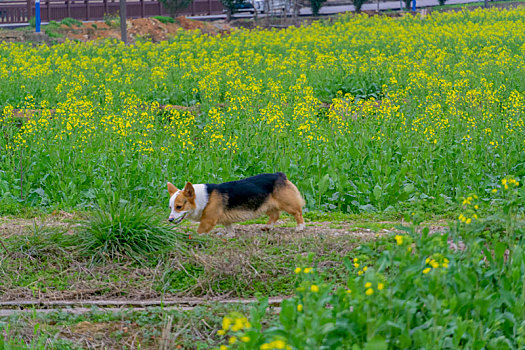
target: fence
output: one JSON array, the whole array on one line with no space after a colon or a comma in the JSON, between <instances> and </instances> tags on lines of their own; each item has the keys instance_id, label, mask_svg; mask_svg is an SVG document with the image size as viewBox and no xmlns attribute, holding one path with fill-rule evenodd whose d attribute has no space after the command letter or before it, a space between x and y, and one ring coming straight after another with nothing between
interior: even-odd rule
<instances>
[{"instance_id":1,"label":"fence","mask_svg":"<svg viewBox=\"0 0 525 350\"><path fill-rule=\"evenodd\" d=\"M80 20L102 20L105 16L118 14L119 8L119 0L41 0L41 18L43 22L55 21L59 21L67 17L74 18ZM34 17L35 9L34 0L0 0L0 23L27 23L30 17ZM160 15L168 15L168 13L158 0L142 0L128 1L126 2L126 12L128 18L138 18L155 16ZM185 9L178 11L177 15L204 15L219 14L223 13L223 7L220 0L195 0Z\"/></svg>"}]
</instances>

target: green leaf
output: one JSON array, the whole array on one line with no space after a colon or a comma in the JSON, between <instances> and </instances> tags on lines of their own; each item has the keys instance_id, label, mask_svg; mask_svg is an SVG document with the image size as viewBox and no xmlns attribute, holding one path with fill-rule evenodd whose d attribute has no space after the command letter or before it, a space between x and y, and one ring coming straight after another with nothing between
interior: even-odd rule
<instances>
[{"instance_id":1,"label":"green leaf","mask_svg":"<svg viewBox=\"0 0 525 350\"><path fill-rule=\"evenodd\" d=\"M295 309L294 305L295 305L293 301L287 299L283 301L281 305L280 320L285 329L289 330L293 327L294 323L294 317Z\"/></svg>"},{"instance_id":2,"label":"green leaf","mask_svg":"<svg viewBox=\"0 0 525 350\"><path fill-rule=\"evenodd\" d=\"M364 350L386 350L388 349L388 345L385 339L378 337L374 337L365 345Z\"/></svg>"},{"instance_id":3,"label":"green leaf","mask_svg":"<svg viewBox=\"0 0 525 350\"><path fill-rule=\"evenodd\" d=\"M504 259L503 258L504 254L507 247L505 243L501 242L497 242L495 245L494 251L495 251L496 260Z\"/></svg>"},{"instance_id":4,"label":"green leaf","mask_svg":"<svg viewBox=\"0 0 525 350\"><path fill-rule=\"evenodd\" d=\"M415 186L412 184L406 184L408 185L404 186L403 190L404 192L410 194L408 193L412 193L415 189Z\"/></svg>"},{"instance_id":5,"label":"green leaf","mask_svg":"<svg viewBox=\"0 0 525 350\"><path fill-rule=\"evenodd\" d=\"M382 187L377 184L376 184L373 190L373 196L374 194L375 199L379 201L381 197L382 191Z\"/></svg>"},{"instance_id":6,"label":"green leaf","mask_svg":"<svg viewBox=\"0 0 525 350\"><path fill-rule=\"evenodd\" d=\"M329 184L330 177L329 174L326 174L321 180L319 184L319 190L321 194L323 194L327 191Z\"/></svg>"}]
</instances>

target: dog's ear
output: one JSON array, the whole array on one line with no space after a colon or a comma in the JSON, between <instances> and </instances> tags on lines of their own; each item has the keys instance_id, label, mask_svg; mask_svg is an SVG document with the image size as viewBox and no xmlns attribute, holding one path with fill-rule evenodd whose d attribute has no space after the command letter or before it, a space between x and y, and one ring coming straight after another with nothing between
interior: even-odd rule
<instances>
[{"instance_id":1,"label":"dog's ear","mask_svg":"<svg viewBox=\"0 0 525 350\"><path fill-rule=\"evenodd\" d=\"M193 185L189 182L187 182L185 186L183 191L185 196L185 197L190 198L190 199L195 197L195 191Z\"/></svg>"},{"instance_id":2,"label":"dog's ear","mask_svg":"<svg viewBox=\"0 0 525 350\"><path fill-rule=\"evenodd\" d=\"M169 181L167 184L168 190L170 197L179 190L171 183Z\"/></svg>"}]
</instances>

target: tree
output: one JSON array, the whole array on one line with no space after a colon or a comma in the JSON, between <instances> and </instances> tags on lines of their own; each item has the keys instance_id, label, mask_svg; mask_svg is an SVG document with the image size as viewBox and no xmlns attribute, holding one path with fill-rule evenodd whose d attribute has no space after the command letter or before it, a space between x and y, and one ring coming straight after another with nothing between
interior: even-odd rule
<instances>
[{"instance_id":1,"label":"tree","mask_svg":"<svg viewBox=\"0 0 525 350\"><path fill-rule=\"evenodd\" d=\"M120 11L120 21L121 35L121 39L126 45L127 43L127 21L126 4L126 0L121 0L119 1Z\"/></svg>"},{"instance_id":2,"label":"tree","mask_svg":"<svg viewBox=\"0 0 525 350\"><path fill-rule=\"evenodd\" d=\"M367 0L352 0L353 6L354 4L355 12L360 14L362 6L366 1Z\"/></svg>"},{"instance_id":3,"label":"tree","mask_svg":"<svg viewBox=\"0 0 525 350\"><path fill-rule=\"evenodd\" d=\"M173 18L177 13L178 11L183 9L187 7L191 4L192 0L159 0L162 4L170 14Z\"/></svg>"},{"instance_id":4,"label":"tree","mask_svg":"<svg viewBox=\"0 0 525 350\"><path fill-rule=\"evenodd\" d=\"M309 0L311 5L312 13L315 17L319 16L319 11L322 6L326 0Z\"/></svg>"},{"instance_id":5,"label":"tree","mask_svg":"<svg viewBox=\"0 0 525 350\"><path fill-rule=\"evenodd\" d=\"M245 2L244 0L221 0L222 5L226 8L227 20L227 22L230 22L233 14L234 14L239 6Z\"/></svg>"}]
</instances>

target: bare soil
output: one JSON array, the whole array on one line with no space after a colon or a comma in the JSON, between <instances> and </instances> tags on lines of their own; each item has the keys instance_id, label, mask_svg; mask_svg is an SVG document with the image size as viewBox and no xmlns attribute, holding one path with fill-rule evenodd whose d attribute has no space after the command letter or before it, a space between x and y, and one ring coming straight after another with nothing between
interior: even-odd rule
<instances>
[{"instance_id":1,"label":"bare soil","mask_svg":"<svg viewBox=\"0 0 525 350\"><path fill-rule=\"evenodd\" d=\"M173 36L180 30L199 30L203 33L211 35L216 35L220 33L230 33L231 27L224 21L207 22L192 20L182 16L176 18L174 23L163 23L154 18L146 18L130 19L127 21L128 31L128 41L132 43L140 38L154 42L158 42L166 40ZM92 22L88 23L84 23L80 26L73 26L61 25L59 31L66 39L81 41L89 41L109 38L120 39L121 37L120 27L110 22Z\"/></svg>"}]
</instances>

